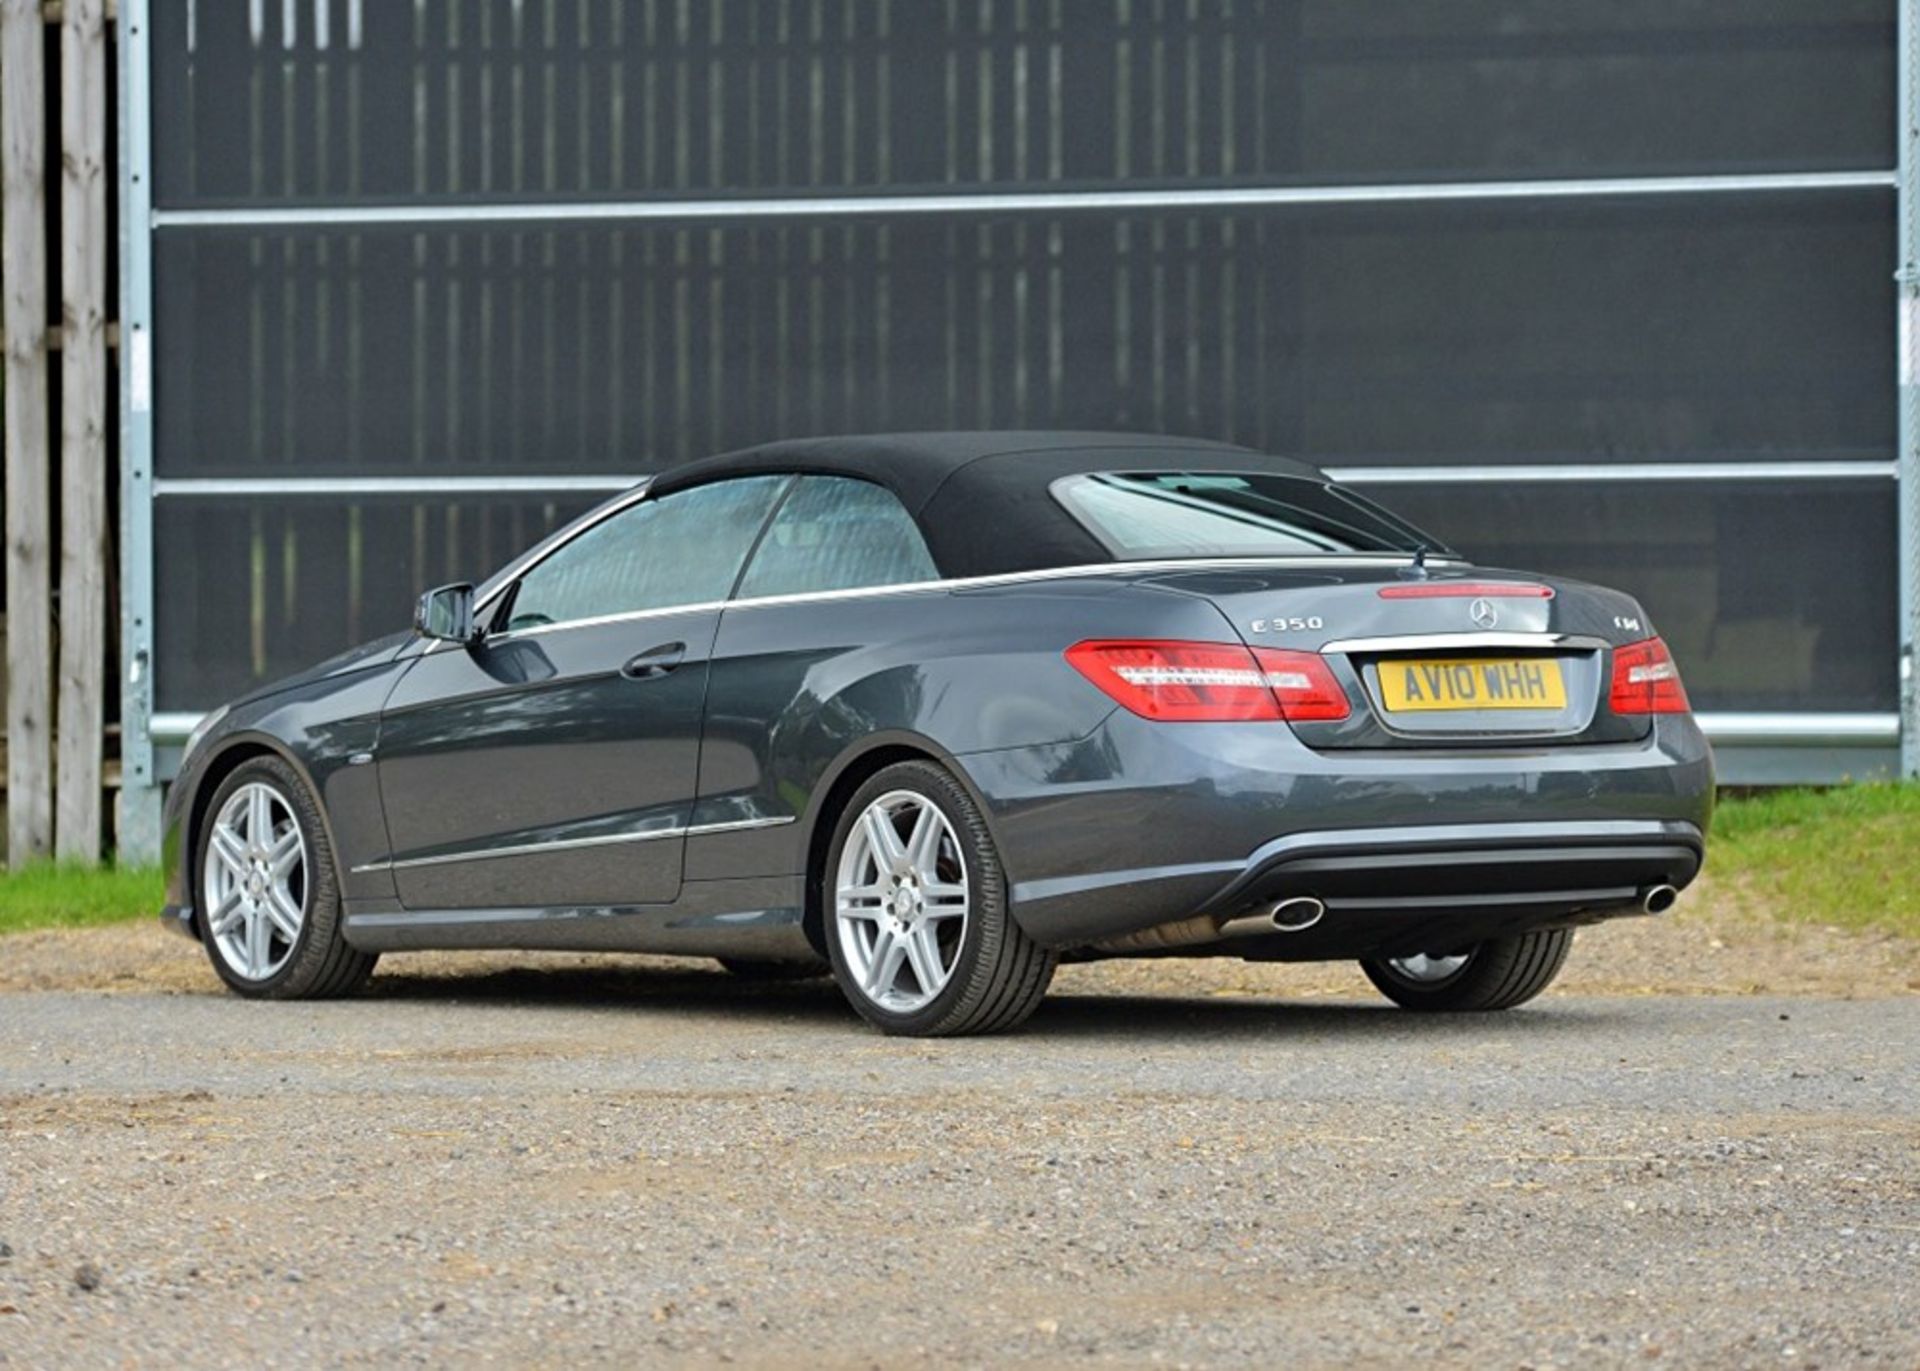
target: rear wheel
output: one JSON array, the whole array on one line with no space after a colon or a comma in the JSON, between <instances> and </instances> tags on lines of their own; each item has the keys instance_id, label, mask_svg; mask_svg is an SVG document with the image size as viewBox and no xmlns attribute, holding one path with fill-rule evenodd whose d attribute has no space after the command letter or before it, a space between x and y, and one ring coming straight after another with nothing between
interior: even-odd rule
<instances>
[{"instance_id":1,"label":"rear wheel","mask_svg":"<svg viewBox=\"0 0 1920 1371\"><path fill-rule=\"evenodd\" d=\"M196 856L198 927L213 967L230 988L247 997L286 999L337 996L358 990L371 974L378 955L356 951L341 938L341 906L332 853L319 808L297 773L281 759L262 757L243 763L219 786L210 805Z\"/></svg>"},{"instance_id":2,"label":"rear wheel","mask_svg":"<svg viewBox=\"0 0 1920 1371\"><path fill-rule=\"evenodd\" d=\"M836 981L855 1010L885 1033L927 1036L993 1032L1011 1027L1028 1017L1044 998L1057 957L1029 939L1010 916L1004 871L980 810L954 776L933 763L916 761L889 766L856 791L839 819L822 876L822 906L829 918L826 939Z\"/></svg>"},{"instance_id":3,"label":"rear wheel","mask_svg":"<svg viewBox=\"0 0 1920 1371\"><path fill-rule=\"evenodd\" d=\"M1559 973L1572 942L1572 929L1554 929L1488 940L1459 951L1443 954L1424 954L1360 963L1367 976L1382 993L1405 1009L1436 1012L1467 1012L1501 1010L1519 1005L1542 993Z\"/></svg>"}]
</instances>

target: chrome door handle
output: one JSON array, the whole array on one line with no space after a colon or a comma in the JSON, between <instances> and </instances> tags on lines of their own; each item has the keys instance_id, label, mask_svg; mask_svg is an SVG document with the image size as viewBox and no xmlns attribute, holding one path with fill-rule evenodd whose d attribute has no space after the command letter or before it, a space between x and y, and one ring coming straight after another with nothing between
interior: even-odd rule
<instances>
[{"instance_id":1,"label":"chrome door handle","mask_svg":"<svg viewBox=\"0 0 1920 1371\"><path fill-rule=\"evenodd\" d=\"M657 679L668 674L677 667L684 658L686 647L685 642L672 642L647 649L629 659L621 668L621 674L628 679L637 680Z\"/></svg>"}]
</instances>

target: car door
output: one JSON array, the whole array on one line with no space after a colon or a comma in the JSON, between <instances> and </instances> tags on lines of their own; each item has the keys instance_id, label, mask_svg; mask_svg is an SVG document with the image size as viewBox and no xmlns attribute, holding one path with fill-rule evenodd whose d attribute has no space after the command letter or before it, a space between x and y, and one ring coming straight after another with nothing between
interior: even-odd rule
<instances>
[{"instance_id":1,"label":"car door","mask_svg":"<svg viewBox=\"0 0 1920 1371\"><path fill-rule=\"evenodd\" d=\"M943 593L935 564L910 514L889 490L870 482L837 476L803 475L795 482L764 534L725 613L712 656L696 828L687 850L687 880L785 874L799 870L801 834L777 821L797 817L808 801L803 781L849 728L862 728L857 700L835 693L864 672L863 655L868 644L923 645L937 651L938 616L928 616L929 599ZM919 688L919 671L907 666L863 681L864 698L874 704L911 697ZM702 820L749 815L765 822L714 829ZM878 594L885 589L918 586L918 593Z\"/></svg>"},{"instance_id":2,"label":"car door","mask_svg":"<svg viewBox=\"0 0 1920 1371\"><path fill-rule=\"evenodd\" d=\"M471 646L433 646L401 679L384 712L376 759L400 901L410 910L599 908L669 902L677 893L697 779L702 714L720 608L790 477L763 476L721 481L635 502L580 532L525 569L481 613L490 630Z\"/></svg>"}]
</instances>

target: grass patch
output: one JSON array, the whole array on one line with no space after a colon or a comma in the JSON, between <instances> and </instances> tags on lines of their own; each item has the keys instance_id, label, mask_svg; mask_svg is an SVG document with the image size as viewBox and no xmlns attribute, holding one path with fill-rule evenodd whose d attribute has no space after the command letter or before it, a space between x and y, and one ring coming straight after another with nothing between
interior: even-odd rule
<instances>
[{"instance_id":1,"label":"grass patch","mask_svg":"<svg viewBox=\"0 0 1920 1371\"><path fill-rule=\"evenodd\" d=\"M1779 790L1723 799L1715 812L1707 868L1716 879L1748 889L1785 919L1855 929L1878 929L1920 939L1920 784L1856 784L1827 790Z\"/></svg>"},{"instance_id":2,"label":"grass patch","mask_svg":"<svg viewBox=\"0 0 1920 1371\"><path fill-rule=\"evenodd\" d=\"M78 927L116 922L141 917L157 917L164 902L164 880L158 868L93 867L46 862L31 864L16 871L0 871L0 934L43 928Z\"/></svg>"}]
</instances>

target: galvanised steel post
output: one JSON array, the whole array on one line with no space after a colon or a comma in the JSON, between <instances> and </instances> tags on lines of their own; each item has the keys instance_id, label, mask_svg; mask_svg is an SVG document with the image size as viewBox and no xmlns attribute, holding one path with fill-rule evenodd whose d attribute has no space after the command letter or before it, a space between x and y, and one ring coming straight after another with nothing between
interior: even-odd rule
<instances>
[{"instance_id":1,"label":"galvanised steel post","mask_svg":"<svg viewBox=\"0 0 1920 1371\"><path fill-rule=\"evenodd\" d=\"M1916 616L1920 614L1920 182L1920 50L1920 0L1900 0L1897 37L1897 213L1898 235L1897 307L1899 414L1898 533L1900 591L1899 664L1902 773L1908 776L1920 775L1920 685L1915 671Z\"/></svg>"},{"instance_id":2,"label":"galvanised steel post","mask_svg":"<svg viewBox=\"0 0 1920 1371\"><path fill-rule=\"evenodd\" d=\"M121 366L120 418L121 784L116 828L118 861L151 864L160 856L161 792L153 748L153 527L151 127L149 0L121 0L119 7L120 290Z\"/></svg>"}]
</instances>

